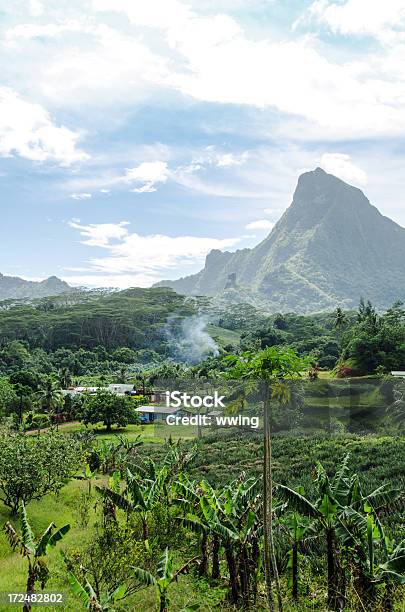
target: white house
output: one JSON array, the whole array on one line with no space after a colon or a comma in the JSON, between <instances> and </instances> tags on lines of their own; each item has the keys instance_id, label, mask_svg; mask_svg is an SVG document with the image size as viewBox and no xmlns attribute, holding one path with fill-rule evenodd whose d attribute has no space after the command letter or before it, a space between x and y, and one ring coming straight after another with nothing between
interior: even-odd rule
<instances>
[{"instance_id":1,"label":"white house","mask_svg":"<svg viewBox=\"0 0 405 612\"><path fill-rule=\"evenodd\" d=\"M152 423L156 421L165 421L167 416L175 414L181 416L186 414L185 410L179 408L159 406L146 405L136 408L135 410L141 417L142 422L148 423Z\"/></svg>"},{"instance_id":2,"label":"white house","mask_svg":"<svg viewBox=\"0 0 405 612\"><path fill-rule=\"evenodd\" d=\"M108 387L108 391L109 391L118 395L130 395L134 390L134 385L132 384L122 384L116 383L118 384L109 384Z\"/></svg>"}]
</instances>

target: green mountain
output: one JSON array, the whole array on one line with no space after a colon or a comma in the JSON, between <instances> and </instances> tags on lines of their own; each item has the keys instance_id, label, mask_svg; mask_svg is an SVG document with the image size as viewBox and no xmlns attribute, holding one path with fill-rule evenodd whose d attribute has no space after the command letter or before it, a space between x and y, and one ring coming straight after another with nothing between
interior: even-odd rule
<instances>
[{"instance_id":1,"label":"green mountain","mask_svg":"<svg viewBox=\"0 0 405 612\"><path fill-rule=\"evenodd\" d=\"M40 282L28 281L18 277L6 276L0 273L0 300L13 299L33 299L57 295L71 290L70 286L65 282L55 276L52 276Z\"/></svg>"},{"instance_id":2,"label":"green mountain","mask_svg":"<svg viewBox=\"0 0 405 612\"><path fill-rule=\"evenodd\" d=\"M383 215L371 204L362 191L318 168L300 176L291 204L268 236L254 248L228 252L213 250L207 256L204 269L197 274L174 281L162 281L158 285L170 287L182 294L220 296L231 302L239 300L249 301L272 311L291 311L309 313L333 308L338 305L348 308L356 307L361 297L369 299L379 308L389 307L395 300L405 299L405 229Z\"/></svg>"}]
</instances>

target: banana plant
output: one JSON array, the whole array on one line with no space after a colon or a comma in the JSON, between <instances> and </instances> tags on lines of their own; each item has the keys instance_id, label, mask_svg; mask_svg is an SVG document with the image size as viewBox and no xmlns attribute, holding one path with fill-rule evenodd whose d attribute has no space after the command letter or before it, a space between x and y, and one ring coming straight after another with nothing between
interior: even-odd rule
<instances>
[{"instance_id":1,"label":"banana plant","mask_svg":"<svg viewBox=\"0 0 405 612\"><path fill-rule=\"evenodd\" d=\"M290 545L290 549L288 555L288 568L291 572L292 598L298 599L299 575L300 547L310 538L315 537L315 532L314 523L306 517L301 516L298 512L292 512L287 514L278 521L280 529L286 535Z\"/></svg>"},{"instance_id":2,"label":"banana plant","mask_svg":"<svg viewBox=\"0 0 405 612\"><path fill-rule=\"evenodd\" d=\"M204 516L201 510L200 501L203 491L199 484L188 479L184 474L180 474L179 480L175 481L172 486L173 496L173 503L183 511L183 516L175 517L180 523L191 527L194 532L197 532L200 537L201 554L198 569L198 573L199 577L207 576L208 572L209 555L208 554L208 539L211 534L209 524L204 520ZM214 552L212 577L215 579L219 578L220 573L219 568L219 552L217 544L213 549ZM187 515L198 517L199 521L194 521L192 524L188 525Z\"/></svg>"},{"instance_id":3,"label":"banana plant","mask_svg":"<svg viewBox=\"0 0 405 612\"><path fill-rule=\"evenodd\" d=\"M178 576L187 572L189 565L195 561L197 557L191 559L185 563L182 567L175 571L173 568L173 559L167 548L166 548L158 564L155 577L149 572L139 567L132 567L135 576L144 586L155 586L158 600L159 612L168 612L170 601L168 594L168 589L173 582L177 582Z\"/></svg>"},{"instance_id":4,"label":"banana plant","mask_svg":"<svg viewBox=\"0 0 405 612\"><path fill-rule=\"evenodd\" d=\"M21 556L27 559L28 565L26 588L27 595L35 593L36 584L39 583L41 589L44 589L49 577L49 571L45 557L51 548L55 547L64 537L68 532L70 528L69 523L55 531L56 527L52 522L36 541L33 532L28 520L26 510L23 503L20 509L21 533L17 532L9 521L4 526L4 531L12 549L14 550L19 548ZM23 610L27 612L31 610L31 603L25 602Z\"/></svg>"},{"instance_id":5,"label":"banana plant","mask_svg":"<svg viewBox=\"0 0 405 612\"><path fill-rule=\"evenodd\" d=\"M303 491L296 491L284 485L278 484L277 489L278 495L287 502L289 509L293 510L316 521L323 531L326 539L327 559L328 605L330 610L335 610L341 607L344 590L342 583L343 578L338 555L339 538L342 514L348 507L358 511L367 503L376 510L390 505L401 495L401 491L384 485L378 488L368 495L364 495L357 474L352 474L349 465L350 456L348 453L342 461L333 478L330 479L322 465L318 463L316 469L316 476L315 483L317 487L318 496L314 503L304 496Z\"/></svg>"},{"instance_id":6,"label":"banana plant","mask_svg":"<svg viewBox=\"0 0 405 612\"><path fill-rule=\"evenodd\" d=\"M376 586L380 584L385 585L386 597L385 605L387 609L392 609L391 594L391 584L405 584L405 539L396 545L393 541L387 536L375 510L368 501L364 505L364 514L352 508L345 508L340 519L339 534L342 541L352 552L352 561L356 568L357 583L362 595L373 600Z\"/></svg>"},{"instance_id":7,"label":"banana plant","mask_svg":"<svg viewBox=\"0 0 405 612\"><path fill-rule=\"evenodd\" d=\"M232 603L237 603L242 596L245 607L249 605L249 600L255 589L255 578L259 553L258 538L261 527L257 512L262 508L259 490L259 481L253 478L245 479L243 475L239 480L232 482L228 486L217 492L205 481L199 482L199 489L200 493L198 505L182 517L183 524L198 532L209 532L221 542L224 547L229 576L230 596Z\"/></svg>"},{"instance_id":8,"label":"banana plant","mask_svg":"<svg viewBox=\"0 0 405 612\"><path fill-rule=\"evenodd\" d=\"M138 479L127 467L126 474L126 486L122 493L109 487L101 487L97 486L96 489L104 499L108 498L113 504L128 514L137 513L141 519L142 527L142 539L148 547L149 531L149 517L156 505L161 499L164 493L165 487L169 477L169 471L166 465L154 473L152 478L148 478Z\"/></svg>"},{"instance_id":9,"label":"banana plant","mask_svg":"<svg viewBox=\"0 0 405 612\"><path fill-rule=\"evenodd\" d=\"M89 465L87 464L86 463L85 469L74 477L77 480L83 480L87 482L87 487L88 489L87 494L89 498L91 495L92 486L92 482L97 478L97 474L96 471L92 471Z\"/></svg>"},{"instance_id":10,"label":"banana plant","mask_svg":"<svg viewBox=\"0 0 405 612\"><path fill-rule=\"evenodd\" d=\"M82 585L73 572L68 571L67 577L73 593L79 599L86 609L92 612L106 612L104 611L114 612L113 604L122 599L126 596L127 587L125 583L118 586L112 593L102 594L98 595L95 590L86 577Z\"/></svg>"}]
</instances>

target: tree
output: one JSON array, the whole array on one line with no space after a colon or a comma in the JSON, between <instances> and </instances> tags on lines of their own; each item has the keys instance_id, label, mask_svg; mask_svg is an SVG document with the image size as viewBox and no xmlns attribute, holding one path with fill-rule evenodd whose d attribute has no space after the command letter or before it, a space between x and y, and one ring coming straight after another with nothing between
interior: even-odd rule
<instances>
[{"instance_id":1,"label":"tree","mask_svg":"<svg viewBox=\"0 0 405 612\"><path fill-rule=\"evenodd\" d=\"M385 585L385 591L384 610L393 610L393 603L391 599L391 583L405 585L405 539L396 545L386 534L377 513L368 500L364 505L364 514L354 508L349 507L344 510L339 531L342 542L352 552L352 562L356 569L354 573L356 585L363 597L369 600L374 604L378 585Z\"/></svg>"},{"instance_id":2,"label":"tree","mask_svg":"<svg viewBox=\"0 0 405 612\"><path fill-rule=\"evenodd\" d=\"M81 459L81 451L79 443L69 438L50 433L38 437L28 436L21 433L4 431L0 435L0 500L15 514L21 503L26 504L32 500L41 498L48 493L60 490L68 478L73 476Z\"/></svg>"},{"instance_id":3,"label":"tree","mask_svg":"<svg viewBox=\"0 0 405 612\"><path fill-rule=\"evenodd\" d=\"M334 320L333 324L335 328L339 330L343 329L346 324L346 316L344 312L341 307L337 307L333 314L334 314Z\"/></svg>"},{"instance_id":4,"label":"tree","mask_svg":"<svg viewBox=\"0 0 405 612\"><path fill-rule=\"evenodd\" d=\"M12 408L16 405L17 401L17 396L13 387L8 381L7 378L0 378L0 416L4 415L9 413Z\"/></svg>"},{"instance_id":5,"label":"tree","mask_svg":"<svg viewBox=\"0 0 405 612\"><path fill-rule=\"evenodd\" d=\"M135 362L136 360L136 352L131 349L127 347L120 347L114 351L112 357L113 355L114 360L124 364L131 364Z\"/></svg>"},{"instance_id":6,"label":"tree","mask_svg":"<svg viewBox=\"0 0 405 612\"><path fill-rule=\"evenodd\" d=\"M226 378L245 379L259 382L262 392L264 416L264 435L263 488L263 524L264 546L264 562L267 596L268 603L270 610L274 610L271 579L271 565L276 581L279 610L283 608L274 547L272 523L273 519L273 494L271 432L271 398L272 394L271 385L280 379L298 377L308 368L309 359L298 356L292 349L277 347L270 347L257 353L245 352L240 355L233 355L226 357L224 361L230 366L226 373ZM281 387L278 385L278 395Z\"/></svg>"},{"instance_id":7,"label":"tree","mask_svg":"<svg viewBox=\"0 0 405 612\"><path fill-rule=\"evenodd\" d=\"M70 525L67 524L55 531L56 527L54 523L50 524L36 541L27 517L25 506L23 503L20 510L21 532L17 532L10 522L7 522L4 527L5 534L13 550L19 548L21 556L26 558L28 563L26 590L27 596L35 593L36 585L38 582L43 590L49 578L49 570L47 566L45 558L50 548L55 547L58 542L61 541L70 529ZM26 612L30 611L33 606L27 601L22 609Z\"/></svg>"},{"instance_id":8,"label":"tree","mask_svg":"<svg viewBox=\"0 0 405 612\"><path fill-rule=\"evenodd\" d=\"M60 386L62 389L66 389L72 385L72 381L73 381L72 375L68 367L63 367L59 370L58 375L58 379Z\"/></svg>"},{"instance_id":9,"label":"tree","mask_svg":"<svg viewBox=\"0 0 405 612\"><path fill-rule=\"evenodd\" d=\"M40 383L41 378L37 371L29 370L18 370L20 371L13 372L10 376L10 381L13 385L20 384L30 387L33 391L37 390Z\"/></svg>"},{"instance_id":10,"label":"tree","mask_svg":"<svg viewBox=\"0 0 405 612\"><path fill-rule=\"evenodd\" d=\"M11 368L24 369L30 364L31 358L30 354L27 348L26 344L18 340L13 340L5 347L1 353L1 356L4 360Z\"/></svg>"},{"instance_id":11,"label":"tree","mask_svg":"<svg viewBox=\"0 0 405 612\"><path fill-rule=\"evenodd\" d=\"M83 409L82 420L86 425L90 423L95 424L102 422L105 426L107 431L111 431L113 424L123 428L129 423L139 422L139 418L134 409L136 405L130 397L124 396L119 396L109 391L100 388L95 395L87 397Z\"/></svg>"},{"instance_id":12,"label":"tree","mask_svg":"<svg viewBox=\"0 0 405 612\"><path fill-rule=\"evenodd\" d=\"M289 557L288 566L291 572L292 597L296 600L298 597L299 575L299 565L300 553L299 549L304 540L308 538L309 535L314 536L314 531L313 524L310 520L296 512L289 513L279 521L282 529L286 534L291 546L289 553Z\"/></svg>"},{"instance_id":13,"label":"tree","mask_svg":"<svg viewBox=\"0 0 405 612\"><path fill-rule=\"evenodd\" d=\"M30 410L32 406L32 391L31 387L19 383L14 385L14 389L17 397L17 401L12 404L9 409L10 413L11 411L15 414L18 414L18 423L21 428L23 424L23 414L24 410Z\"/></svg>"},{"instance_id":14,"label":"tree","mask_svg":"<svg viewBox=\"0 0 405 612\"><path fill-rule=\"evenodd\" d=\"M155 586L157 593L159 608L159 612L167 612L170 601L168 595L168 590L171 584L176 581L177 582L178 576L186 572L190 564L195 561L195 558L191 559L184 564L181 568L176 571L173 568L173 559L167 548L166 548L158 564L155 577L149 572L139 567L133 567L134 574L137 579L146 586L154 585Z\"/></svg>"},{"instance_id":15,"label":"tree","mask_svg":"<svg viewBox=\"0 0 405 612\"><path fill-rule=\"evenodd\" d=\"M62 391L59 386L59 384L55 382L48 376L42 383L42 388L38 391L36 395L37 399L41 406L47 410L52 416L56 418L56 422L58 425L58 413L59 409L63 406L64 398Z\"/></svg>"}]
</instances>

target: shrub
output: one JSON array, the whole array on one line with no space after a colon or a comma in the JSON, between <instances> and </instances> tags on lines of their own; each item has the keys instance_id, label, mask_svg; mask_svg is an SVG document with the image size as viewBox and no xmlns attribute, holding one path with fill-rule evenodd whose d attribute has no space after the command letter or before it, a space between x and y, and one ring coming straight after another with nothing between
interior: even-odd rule
<instances>
[{"instance_id":1,"label":"shrub","mask_svg":"<svg viewBox=\"0 0 405 612\"><path fill-rule=\"evenodd\" d=\"M52 433L43 434L39 437L27 436L23 434L3 430L0 434L0 500L15 513L22 502L26 505L30 500L38 499L51 492L57 492L75 472L81 461L81 447L79 443L65 436Z\"/></svg>"}]
</instances>

